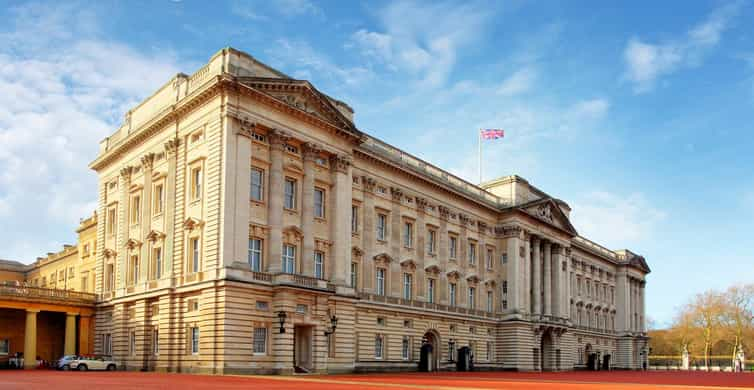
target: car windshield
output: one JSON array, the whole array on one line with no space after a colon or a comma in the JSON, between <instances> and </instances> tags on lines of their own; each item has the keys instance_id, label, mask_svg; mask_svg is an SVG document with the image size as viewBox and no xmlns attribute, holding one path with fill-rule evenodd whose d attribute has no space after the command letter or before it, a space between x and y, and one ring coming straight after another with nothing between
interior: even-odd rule
<instances>
[{"instance_id":1,"label":"car windshield","mask_svg":"<svg viewBox=\"0 0 754 390\"><path fill-rule=\"evenodd\" d=\"M77 358L76 355L66 355L62 357L61 360L73 360Z\"/></svg>"}]
</instances>

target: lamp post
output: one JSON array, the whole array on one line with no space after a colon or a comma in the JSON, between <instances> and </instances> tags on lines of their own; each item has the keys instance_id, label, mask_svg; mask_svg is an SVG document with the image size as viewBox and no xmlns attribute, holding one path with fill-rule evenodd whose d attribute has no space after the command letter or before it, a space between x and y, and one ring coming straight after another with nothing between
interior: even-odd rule
<instances>
[{"instance_id":1,"label":"lamp post","mask_svg":"<svg viewBox=\"0 0 754 390\"><path fill-rule=\"evenodd\" d=\"M334 315L333 314L330 318L330 327L324 331L325 336L328 336L334 333L337 327L338 318Z\"/></svg>"},{"instance_id":2,"label":"lamp post","mask_svg":"<svg viewBox=\"0 0 754 390\"><path fill-rule=\"evenodd\" d=\"M285 333L285 329L284 325L287 317L287 315L284 311L280 311L277 313L279 324L279 333Z\"/></svg>"}]
</instances>

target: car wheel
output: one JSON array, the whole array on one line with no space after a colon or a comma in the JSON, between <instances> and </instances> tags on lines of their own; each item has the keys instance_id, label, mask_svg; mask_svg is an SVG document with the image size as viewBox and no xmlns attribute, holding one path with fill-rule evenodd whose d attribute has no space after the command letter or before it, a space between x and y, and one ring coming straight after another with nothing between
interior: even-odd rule
<instances>
[{"instance_id":1,"label":"car wheel","mask_svg":"<svg viewBox=\"0 0 754 390\"><path fill-rule=\"evenodd\" d=\"M116 366L113 364L111 364L107 366L107 371L114 371L116 370Z\"/></svg>"},{"instance_id":2,"label":"car wheel","mask_svg":"<svg viewBox=\"0 0 754 390\"><path fill-rule=\"evenodd\" d=\"M62 368L63 371L70 371L70 365L64 365Z\"/></svg>"},{"instance_id":3,"label":"car wheel","mask_svg":"<svg viewBox=\"0 0 754 390\"><path fill-rule=\"evenodd\" d=\"M88 369L88 368L85 364L82 364L78 365L78 370L81 371L87 371Z\"/></svg>"}]
</instances>

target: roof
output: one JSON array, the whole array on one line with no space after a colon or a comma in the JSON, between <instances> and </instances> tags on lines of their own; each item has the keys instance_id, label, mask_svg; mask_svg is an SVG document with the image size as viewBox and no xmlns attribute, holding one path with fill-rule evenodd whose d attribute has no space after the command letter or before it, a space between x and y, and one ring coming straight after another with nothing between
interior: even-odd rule
<instances>
[{"instance_id":1,"label":"roof","mask_svg":"<svg viewBox=\"0 0 754 390\"><path fill-rule=\"evenodd\" d=\"M26 272L31 266L22 263L17 261L7 260L0 259L0 270L18 272Z\"/></svg>"}]
</instances>

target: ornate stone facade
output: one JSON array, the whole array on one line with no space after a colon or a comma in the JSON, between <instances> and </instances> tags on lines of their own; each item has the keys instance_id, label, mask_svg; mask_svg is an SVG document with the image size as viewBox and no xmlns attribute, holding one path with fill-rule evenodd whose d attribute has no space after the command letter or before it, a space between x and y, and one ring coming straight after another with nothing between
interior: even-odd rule
<instances>
[{"instance_id":1,"label":"ornate stone facade","mask_svg":"<svg viewBox=\"0 0 754 390\"><path fill-rule=\"evenodd\" d=\"M569 370L610 354L612 367L640 368L646 343L644 324L644 278L649 270L643 258L628 251L611 251L580 237L568 219L569 207L515 175L476 186L357 130L350 107L319 92L306 81L293 80L235 49L223 49L193 76L178 75L130 113L128 123L101 142L101 153L91 165L100 178L96 292L101 296L97 309L95 348L99 352L110 352L127 368L190 372L235 373L347 372L418 369L422 354L428 354L426 369L453 369L461 347L468 347L478 369Z\"/></svg>"}]
</instances>

